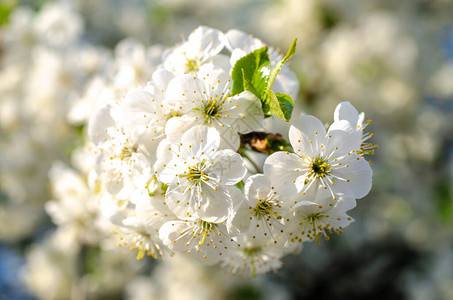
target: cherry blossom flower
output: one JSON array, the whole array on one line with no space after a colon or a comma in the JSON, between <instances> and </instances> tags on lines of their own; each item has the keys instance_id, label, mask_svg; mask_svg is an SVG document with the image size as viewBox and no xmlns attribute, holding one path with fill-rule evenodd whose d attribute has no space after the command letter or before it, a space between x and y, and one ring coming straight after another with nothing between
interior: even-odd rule
<instances>
[{"instance_id":1,"label":"cherry blossom flower","mask_svg":"<svg viewBox=\"0 0 453 300\"><path fill-rule=\"evenodd\" d=\"M249 177L246 182L244 188L244 192L246 200L243 205L246 212L238 212L237 217L240 217L248 221L248 236L253 240L264 240L271 241L276 244L279 243L283 245L287 240L285 224L291 217L292 212L290 208L294 201L289 197L280 196L275 190L271 183L269 178L262 174L257 174Z\"/></svg>"},{"instance_id":2,"label":"cherry blossom flower","mask_svg":"<svg viewBox=\"0 0 453 300\"><path fill-rule=\"evenodd\" d=\"M371 123L371 120L365 120L365 116L363 112L359 113L352 105L350 102L341 102L336 106L334 114L334 122L344 120L348 121L352 126L356 126L356 130L361 133L361 142L360 149L355 149L360 154L373 154L375 149L379 147L371 143L366 143L366 141L375 135L371 132L365 133L365 129L367 125Z\"/></svg>"},{"instance_id":3,"label":"cherry blossom flower","mask_svg":"<svg viewBox=\"0 0 453 300\"><path fill-rule=\"evenodd\" d=\"M96 168L96 172L107 192L113 194L121 193L125 196L133 192L137 182L143 182L143 174L151 174L150 163L150 154L148 149L153 148L147 146L151 143L151 138L147 139L143 136L134 136L132 130L125 125L121 115L109 106L98 111L90 120L88 132L93 142L98 149Z\"/></svg>"},{"instance_id":4,"label":"cherry blossom flower","mask_svg":"<svg viewBox=\"0 0 453 300\"><path fill-rule=\"evenodd\" d=\"M371 188L371 181L372 171L368 162L361 156L357 154L355 149L358 149L361 142L360 136L350 124L344 120L333 123L327 132L322 124L317 118L307 115L302 115L295 124L290 127L289 136L294 153L286 152L276 152L267 158L264 167L264 173L268 175L277 192L283 195L293 195L300 192L304 194L310 191L317 191L320 186L329 191L333 199L337 199L339 192L354 198L363 198Z\"/></svg>"},{"instance_id":5,"label":"cherry blossom flower","mask_svg":"<svg viewBox=\"0 0 453 300\"><path fill-rule=\"evenodd\" d=\"M207 126L215 128L221 135L221 141L220 148L229 148L237 151L240 142L239 133L247 133L252 131L261 129L264 118L260 101L252 92L245 91L237 95L231 96L231 82L228 75L225 71L218 69L214 69L211 64L202 67L196 75L181 75L172 80L169 84L166 96L167 100L174 105L181 116L172 118L167 123L165 130L167 136L172 142L177 141L186 130L198 124L203 124Z\"/></svg>"},{"instance_id":6,"label":"cherry blossom flower","mask_svg":"<svg viewBox=\"0 0 453 300\"><path fill-rule=\"evenodd\" d=\"M229 149L219 150L220 140L219 134L215 129L199 125L189 130L183 135L179 144L173 144L167 148L167 144L161 143L163 145L157 153L158 159L155 165L155 170L158 180L168 185L166 196L166 202L172 212L181 218L201 219L212 222L221 222L234 217L237 198L234 196L241 192L233 185L242 180L246 173L244 162L239 154Z\"/></svg>"},{"instance_id":7,"label":"cherry blossom flower","mask_svg":"<svg viewBox=\"0 0 453 300\"><path fill-rule=\"evenodd\" d=\"M170 221L164 224L159 230L159 234L164 244L172 250L189 254L205 264L210 265L217 263L232 249L240 247L231 237L228 232L226 225L221 222L208 222L201 219L193 220L180 220Z\"/></svg>"},{"instance_id":8,"label":"cherry blossom flower","mask_svg":"<svg viewBox=\"0 0 453 300\"><path fill-rule=\"evenodd\" d=\"M354 220L345 213L356 206L356 200L339 194L338 200L333 200L327 191L321 189L320 193L316 197L306 201L299 202L292 208L295 212L294 216L291 220L288 231L291 231L290 242L301 242L311 240L316 240L317 245L319 243L318 238L324 236L325 240L329 240L329 234L339 234L343 232L343 228L347 227Z\"/></svg>"},{"instance_id":9,"label":"cherry blossom flower","mask_svg":"<svg viewBox=\"0 0 453 300\"><path fill-rule=\"evenodd\" d=\"M220 54L227 42L224 34L218 30L204 26L200 26L192 32L186 41L172 48L163 54L163 64L164 68L176 74L190 74L197 73L201 66L207 63L212 63L224 69L225 69L225 66L229 66L229 59L227 56Z\"/></svg>"}]
</instances>

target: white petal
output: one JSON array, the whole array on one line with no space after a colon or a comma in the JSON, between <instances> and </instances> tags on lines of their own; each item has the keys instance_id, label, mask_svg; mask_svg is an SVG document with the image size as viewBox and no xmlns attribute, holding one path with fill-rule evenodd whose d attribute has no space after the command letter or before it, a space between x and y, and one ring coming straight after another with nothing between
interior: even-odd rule
<instances>
[{"instance_id":1,"label":"white petal","mask_svg":"<svg viewBox=\"0 0 453 300\"><path fill-rule=\"evenodd\" d=\"M175 76L173 73L164 69L159 69L154 72L152 76L152 81L155 86L160 90L166 90L169 83Z\"/></svg>"},{"instance_id":2,"label":"white petal","mask_svg":"<svg viewBox=\"0 0 453 300\"><path fill-rule=\"evenodd\" d=\"M300 156L307 155L312 158L319 155L321 150L321 145L326 145L326 131L323 125L320 120L312 116L308 115L301 115L294 125L290 126L289 135L290 142L294 149L294 152Z\"/></svg>"},{"instance_id":3,"label":"white petal","mask_svg":"<svg viewBox=\"0 0 453 300\"><path fill-rule=\"evenodd\" d=\"M359 114L358 112L351 103L346 101L347 102L342 102L336 106L334 113L334 121L345 120L347 121L354 126L356 126L359 119Z\"/></svg>"},{"instance_id":4,"label":"white petal","mask_svg":"<svg viewBox=\"0 0 453 300\"><path fill-rule=\"evenodd\" d=\"M283 68L279 73L276 78L272 87L272 90L276 93L283 93L288 94L294 99L296 99L298 94L299 88L299 81L297 77L294 72L291 71L286 68Z\"/></svg>"},{"instance_id":5,"label":"white petal","mask_svg":"<svg viewBox=\"0 0 453 300\"><path fill-rule=\"evenodd\" d=\"M233 49L240 48L242 49L243 47L248 45L251 43L251 39L252 39L249 34L246 34L246 33L236 29L230 29L226 34L226 35L228 42L227 46L228 50L233 51Z\"/></svg>"},{"instance_id":6,"label":"white petal","mask_svg":"<svg viewBox=\"0 0 453 300\"><path fill-rule=\"evenodd\" d=\"M233 199L231 193L230 187L228 187L216 186L215 190L205 185L203 187L202 204L200 205L200 209L196 209L196 212L199 218L205 221L210 222L218 223L226 221L230 216L231 220L234 216L234 204ZM235 187L231 187L232 188L236 189Z\"/></svg>"},{"instance_id":7,"label":"white petal","mask_svg":"<svg viewBox=\"0 0 453 300\"><path fill-rule=\"evenodd\" d=\"M278 193L284 196L291 196L301 191L303 187L304 172L295 171L304 167L303 161L296 155L292 153L280 152L276 152L267 158L264 165L264 174L269 176L272 184Z\"/></svg>"},{"instance_id":8,"label":"white petal","mask_svg":"<svg viewBox=\"0 0 453 300\"><path fill-rule=\"evenodd\" d=\"M222 92L226 91L227 87L232 85L229 80L230 78L229 74L223 69L219 68L213 63L208 63L203 65L202 65L197 73L197 77L200 81L204 83L204 89L200 92L206 91L205 100L207 96L214 96L218 98ZM218 62L220 63L221 58ZM198 99L203 99L202 97Z\"/></svg>"},{"instance_id":9,"label":"white petal","mask_svg":"<svg viewBox=\"0 0 453 300\"><path fill-rule=\"evenodd\" d=\"M365 159L360 156L350 154L352 155L347 156L347 159L342 160L342 168L334 168L331 173L331 174L347 180L349 180L349 182L342 180L335 180L332 188L335 192L342 193L346 195L354 198L359 199L367 195L371 189L372 183L372 170L369 164ZM348 167L345 167L347 163Z\"/></svg>"},{"instance_id":10,"label":"white petal","mask_svg":"<svg viewBox=\"0 0 453 300\"><path fill-rule=\"evenodd\" d=\"M137 216L145 226L155 228L156 230L165 222L169 220L174 216L165 204L165 200L162 196L149 197L148 195L144 195L143 200L137 203L136 208L136 212Z\"/></svg>"},{"instance_id":11,"label":"white petal","mask_svg":"<svg viewBox=\"0 0 453 300\"><path fill-rule=\"evenodd\" d=\"M146 126L150 123L154 126L161 127L161 132L165 124L165 117L160 106L162 104L149 93L143 90L135 89L128 93L123 103L123 107L124 115L126 120L131 123L135 126L138 125ZM162 122L160 123L156 123L155 120Z\"/></svg>"},{"instance_id":12,"label":"white petal","mask_svg":"<svg viewBox=\"0 0 453 300\"><path fill-rule=\"evenodd\" d=\"M306 216L317 212L320 210L319 205L319 204L314 202L308 201L301 201L293 206L293 209L296 209L297 212L302 214Z\"/></svg>"},{"instance_id":13,"label":"white petal","mask_svg":"<svg viewBox=\"0 0 453 300\"><path fill-rule=\"evenodd\" d=\"M197 216L195 210L201 200L200 190L199 186L194 186L189 190L185 189L183 194L182 189L184 189L179 187L170 186L166 193L165 200L167 205L171 212L175 214L178 218L185 219L195 219Z\"/></svg>"},{"instance_id":14,"label":"white petal","mask_svg":"<svg viewBox=\"0 0 453 300\"><path fill-rule=\"evenodd\" d=\"M241 190L234 186L225 186L224 188L226 189L233 203L233 208L229 213L226 226L229 234L232 235L238 235L242 230L243 232L243 228L237 226L240 226L240 222L238 223L233 223L233 220L236 219L236 216L239 210L243 203L245 203L245 199L244 195Z\"/></svg>"},{"instance_id":15,"label":"white petal","mask_svg":"<svg viewBox=\"0 0 453 300\"><path fill-rule=\"evenodd\" d=\"M219 148L220 142L220 136L218 132L213 128L206 126L202 125L198 125L188 130L182 137L181 140L181 153L186 157L192 157L192 156L200 158L203 155L208 155L208 153L213 153Z\"/></svg>"},{"instance_id":16,"label":"white petal","mask_svg":"<svg viewBox=\"0 0 453 300\"><path fill-rule=\"evenodd\" d=\"M172 143L179 143L183 134L189 130L191 128L195 126L200 123L196 120L196 119L190 116L184 115L180 117L173 117L168 120L165 127L165 133L168 140Z\"/></svg>"},{"instance_id":17,"label":"white petal","mask_svg":"<svg viewBox=\"0 0 453 300\"><path fill-rule=\"evenodd\" d=\"M230 114L231 117L237 118L233 126L237 128L240 133L244 134L249 132L262 130L263 126L264 118L261 101L252 93L248 91L244 91L238 95L228 98L234 103L238 105Z\"/></svg>"},{"instance_id":18,"label":"white petal","mask_svg":"<svg viewBox=\"0 0 453 300\"><path fill-rule=\"evenodd\" d=\"M213 155L208 158L214 163L207 166L205 172L211 177L216 178L217 182L222 185L233 185L237 183L242 180L247 172L244 162L241 156L237 153L229 149L225 150L219 150L213 153Z\"/></svg>"},{"instance_id":19,"label":"white petal","mask_svg":"<svg viewBox=\"0 0 453 300\"><path fill-rule=\"evenodd\" d=\"M124 178L120 175L112 170L103 173L102 180L107 192L111 194L111 195L115 195L119 193L122 189L124 185Z\"/></svg>"},{"instance_id":20,"label":"white petal","mask_svg":"<svg viewBox=\"0 0 453 300\"><path fill-rule=\"evenodd\" d=\"M334 207L335 210L342 212L346 212L356 207L357 203L355 199L351 197L344 196L340 196L339 199Z\"/></svg>"},{"instance_id":21,"label":"white petal","mask_svg":"<svg viewBox=\"0 0 453 300\"><path fill-rule=\"evenodd\" d=\"M106 139L110 139L110 136L107 131L110 128L116 127L116 124L110 114L110 106L107 106L98 110L91 118L89 122L88 129L88 133L92 141L97 145L103 143Z\"/></svg>"},{"instance_id":22,"label":"white petal","mask_svg":"<svg viewBox=\"0 0 453 300\"><path fill-rule=\"evenodd\" d=\"M230 58L229 56L221 54L219 54L211 58L212 63L215 67L216 68L220 69L225 70L227 75L231 72L228 71L231 69Z\"/></svg>"},{"instance_id":23,"label":"white petal","mask_svg":"<svg viewBox=\"0 0 453 300\"><path fill-rule=\"evenodd\" d=\"M261 199L265 199L268 195L271 190L271 183L269 178L263 174L256 174L249 177L246 182L244 188L244 192L249 205L254 206Z\"/></svg>"},{"instance_id":24,"label":"white petal","mask_svg":"<svg viewBox=\"0 0 453 300\"><path fill-rule=\"evenodd\" d=\"M220 142L219 149L230 149L234 151L237 151L240 145L240 138L238 130L234 127L230 127L229 125L221 124L217 122L213 122L211 126L217 130L219 132L220 136Z\"/></svg>"},{"instance_id":25,"label":"white petal","mask_svg":"<svg viewBox=\"0 0 453 300\"><path fill-rule=\"evenodd\" d=\"M160 161L159 168L163 164L167 164L173 157L173 153L171 150L171 142L166 139L165 139L161 141L160 142L155 153L156 154L156 158Z\"/></svg>"},{"instance_id":26,"label":"white petal","mask_svg":"<svg viewBox=\"0 0 453 300\"><path fill-rule=\"evenodd\" d=\"M159 160L155 162L154 168L157 173L157 177L159 181L168 184L175 184L180 181L178 175L182 173L187 168L184 164L184 162L181 158L175 157L168 162L166 162Z\"/></svg>"},{"instance_id":27,"label":"white petal","mask_svg":"<svg viewBox=\"0 0 453 300\"><path fill-rule=\"evenodd\" d=\"M203 91L205 90L205 86L203 81L199 80L196 76L187 74L183 74L176 77L169 82L166 92L166 98L167 102L171 105L175 105L178 110L185 111L189 108L187 105L193 101L199 101L203 96Z\"/></svg>"},{"instance_id":28,"label":"white petal","mask_svg":"<svg viewBox=\"0 0 453 300\"><path fill-rule=\"evenodd\" d=\"M227 227L232 234L237 235L242 232L246 232L249 228L250 226L250 222L249 205L244 201L238 208L233 220L227 224Z\"/></svg>"},{"instance_id":29,"label":"white petal","mask_svg":"<svg viewBox=\"0 0 453 300\"><path fill-rule=\"evenodd\" d=\"M331 158L336 158L342 156L346 154L352 150L358 150L362 142L361 139L362 134L353 127L351 125L348 121L344 120L340 120L335 122L330 125L327 135L331 137L327 139L326 152L328 154L334 152ZM337 147L337 149L334 148Z\"/></svg>"},{"instance_id":30,"label":"white petal","mask_svg":"<svg viewBox=\"0 0 453 300\"><path fill-rule=\"evenodd\" d=\"M227 41L225 35L221 31L205 26L200 26L192 32L188 38L188 42L193 43L195 49L203 49L209 56L213 56L217 54L222 50L225 45Z\"/></svg>"}]
</instances>

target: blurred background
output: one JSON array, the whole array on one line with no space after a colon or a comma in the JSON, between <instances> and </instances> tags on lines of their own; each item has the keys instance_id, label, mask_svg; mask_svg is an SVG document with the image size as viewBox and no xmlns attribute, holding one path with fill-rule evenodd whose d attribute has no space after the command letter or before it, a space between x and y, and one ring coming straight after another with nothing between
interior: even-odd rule
<instances>
[{"instance_id":1,"label":"blurred background","mask_svg":"<svg viewBox=\"0 0 453 300\"><path fill-rule=\"evenodd\" d=\"M453 2L449 0L228 0L72 0L64 1L0 0L0 299L237 299L415 299L453 299ZM325 122L331 122L335 106L342 101L349 101L372 122L368 127L375 135L372 141L380 147L372 157L374 174L372 190L350 214L357 220L343 234L319 245L306 242L300 255L285 256L285 265L275 274L270 274L251 280L236 278L217 268L204 268L180 256L162 263L149 259L136 260L134 253L122 248L111 249L103 245L104 233L95 219L85 217L97 213L94 208L65 202L60 196L56 161L81 170L74 158L84 142L85 111L91 107L85 100L100 96L103 86L127 65L136 78L142 77L145 82L155 67L145 54L177 43L199 25L215 27L225 32L235 27L285 51L296 36L298 40L296 53L289 64L302 83L296 104L297 110L313 114ZM82 186L76 192L83 198Z\"/></svg>"}]
</instances>

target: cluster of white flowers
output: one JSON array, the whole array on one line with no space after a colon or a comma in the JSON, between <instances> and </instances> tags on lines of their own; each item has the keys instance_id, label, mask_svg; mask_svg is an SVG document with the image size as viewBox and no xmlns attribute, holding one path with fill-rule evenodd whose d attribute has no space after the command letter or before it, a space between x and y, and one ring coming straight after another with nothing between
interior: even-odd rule
<instances>
[{"instance_id":1,"label":"cluster of white flowers","mask_svg":"<svg viewBox=\"0 0 453 300\"><path fill-rule=\"evenodd\" d=\"M135 84L127 93L97 110L89 119L88 134L92 142L83 159L92 154L93 167L88 177L100 198L101 210L117 228L120 244L138 250L138 256L164 257L176 252L186 253L208 265L219 263L236 273L251 276L280 268L282 256L301 250L300 243L339 233L353 221L346 213L357 205L355 200L365 196L371 189L372 169L363 156L373 151L374 145L364 142L373 135L364 131L368 123L349 102L340 103L335 111L334 121L327 130L319 119L303 114L289 128L289 144L280 139L277 147L272 142L273 130L265 119L278 117L289 121L298 87L296 76L283 65L294 52L295 42L286 56L268 48L262 41L237 30L231 30L225 34L215 29L201 26L181 43L165 51L146 85ZM255 174L257 170L249 168L251 160L245 151L270 153L264 163L263 173ZM254 144L247 141L246 136L257 136Z\"/></svg>"},{"instance_id":2,"label":"cluster of white flowers","mask_svg":"<svg viewBox=\"0 0 453 300\"><path fill-rule=\"evenodd\" d=\"M0 181L0 244L27 259L21 274L29 291L41 299L68 299L79 294L91 299L120 297L126 286L131 298L229 299L238 286L259 283L259 292L275 299L263 286L273 290L272 281L289 289L292 298L302 298L318 288L320 281L330 281L333 299L343 282L329 280L332 268L345 266L338 255L347 248L353 253L378 246L385 259L399 259L393 241L434 259L417 270L404 267L403 293L425 298L448 297L452 292L438 283L451 281L451 274L441 271L451 231L447 225L452 221L451 197L452 153L450 145L453 84L451 5L444 0L422 1L334 1L328 0L232 1L221 3L208 0L102 0L96 1L72 0L20 1L0 0ZM322 141L314 118L299 115L305 111L330 124L335 105L346 100L376 122L377 142L386 143L375 158L373 200L350 214L357 198L366 193L367 180L363 157L374 149L366 134L355 152L341 148L357 148L352 141L337 137L342 119L364 130L365 120L347 103L341 103ZM280 70L281 50L260 51L266 44L238 31L188 34L199 24L210 24L222 29L238 27L265 38L266 43L286 49L297 36L297 54L291 57L291 73L285 63ZM300 256L284 258L288 264L277 276L264 276L251 282L228 274L230 270L248 276L280 267L284 254L300 251L301 241L311 240ZM186 151L187 133L195 127L192 137L217 156ZM354 255L349 261L378 275L389 270L364 262ZM344 235L327 244L322 240L342 231L349 222L347 214L358 219ZM186 234L198 219L217 226L197 228L198 242ZM227 248L216 252L210 246L218 229ZM188 38L171 50L161 45L175 42L182 31ZM295 271L314 280L285 280ZM7 266L9 282L17 282L13 268ZM149 259L134 260L151 253L165 261ZM298 135L311 138L313 150ZM288 122L291 104L294 98L293 118ZM240 59L253 52L255 60ZM333 146L351 154L342 156ZM221 257L220 262L210 267L205 266ZM354 285L355 293L367 292ZM383 285L374 279L373 289ZM309 130L308 123L317 129Z\"/></svg>"}]
</instances>

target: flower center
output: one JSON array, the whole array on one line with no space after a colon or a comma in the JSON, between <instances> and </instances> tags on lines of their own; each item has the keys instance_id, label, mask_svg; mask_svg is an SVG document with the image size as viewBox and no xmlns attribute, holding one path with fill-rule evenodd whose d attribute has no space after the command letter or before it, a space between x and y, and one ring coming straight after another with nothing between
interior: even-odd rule
<instances>
[{"instance_id":1,"label":"flower center","mask_svg":"<svg viewBox=\"0 0 453 300\"><path fill-rule=\"evenodd\" d=\"M199 246L204 245L205 240L206 236L209 236L211 231L215 229L217 226L217 224L208 222L200 219L198 225L201 230L202 234L202 240L199 244Z\"/></svg>"},{"instance_id":2,"label":"flower center","mask_svg":"<svg viewBox=\"0 0 453 300\"><path fill-rule=\"evenodd\" d=\"M200 219L199 222L199 226L202 230L203 231L212 231L216 226L217 228L217 224L205 221Z\"/></svg>"},{"instance_id":3,"label":"flower center","mask_svg":"<svg viewBox=\"0 0 453 300\"><path fill-rule=\"evenodd\" d=\"M314 222L313 223L322 218L324 216L320 213L315 213L311 214L304 218L310 222Z\"/></svg>"},{"instance_id":4,"label":"flower center","mask_svg":"<svg viewBox=\"0 0 453 300\"><path fill-rule=\"evenodd\" d=\"M186 62L184 70L185 75L186 74L193 74L198 72L201 64L199 60L196 58L194 59L187 59Z\"/></svg>"},{"instance_id":5,"label":"flower center","mask_svg":"<svg viewBox=\"0 0 453 300\"><path fill-rule=\"evenodd\" d=\"M204 179L204 173L199 167L197 163L197 166L189 168L189 173L187 176L188 181L192 181L193 182L198 183Z\"/></svg>"},{"instance_id":6,"label":"flower center","mask_svg":"<svg viewBox=\"0 0 453 300\"><path fill-rule=\"evenodd\" d=\"M282 217L274 212L272 210L273 205L267 201L262 201L258 202L254 210L255 214L255 217L260 218L262 217L270 214L274 216L278 219L281 219Z\"/></svg>"},{"instance_id":7,"label":"flower center","mask_svg":"<svg viewBox=\"0 0 453 300\"><path fill-rule=\"evenodd\" d=\"M243 253L250 259L250 265L252 273L252 277L255 278L256 276L256 270L255 261L258 261L257 256L264 250L260 247L253 247L247 248L249 247L245 247L241 249L243 249Z\"/></svg>"},{"instance_id":8,"label":"flower center","mask_svg":"<svg viewBox=\"0 0 453 300\"><path fill-rule=\"evenodd\" d=\"M216 99L212 99L214 100L209 100L207 104L204 106L202 110L204 114L205 118L205 122L208 126L209 125L212 123L212 119L215 118L217 118L219 116L220 106Z\"/></svg>"},{"instance_id":9,"label":"flower center","mask_svg":"<svg viewBox=\"0 0 453 300\"><path fill-rule=\"evenodd\" d=\"M330 172L332 169L326 158L322 157L319 158L315 157L312 161L309 167L310 168L309 173L309 177L314 176L320 178L322 178L330 174Z\"/></svg>"},{"instance_id":10,"label":"flower center","mask_svg":"<svg viewBox=\"0 0 453 300\"><path fill-rule=\"evenodd\" d=\"M126 146L124 146L122 150L120 155L120 159L123 160L131 158L132 154L136 152L138 150L134 147Z\"/></svg>"},{"instance_id":11,"label":"flower center","mask_svg":"<svg viewBox=\"0 0 453 300\"><path fill-rule=\"evenodd\" d=\"M247 248L249 247L245 247L244 246L243 251L246 256L253 257L260 253L262 250L262 248L260 247L253 247Z\"/></svg>"},{"instance_id":12,"label":"flower center","mask_svg":"<svg viewBox=\"0 0 453 300\"><path fill-rule=\"evenodd\" d=\"M190 173L189 174L189 179L193 180L197 180L197 181L201 180L201 179L204 174L201 170L196 167L189 169Z\"/></svg>"},{"instance_id":13,"label":"flower center","mask_svg":"<svg viewBox=\"0 0 453 300\"><path fill-rule=\"evenodd\" d=\"M317 228L316 223L318 222L323 218L326 216L320 213L314 213L309 215L304 219L308 220L310 224L312 224L313 235L315 239L316 243L316 245L319 245L319 241L318 237L320 234L321 236L323 231L322 227L318 226Z\"/></svg>"},{"instance_id":14,"label":"flower center","mask_svg":"<svg viewBox=\"0 0 453 300\"><path fill-rule=\"evenodd\" d=\"M204 172L204 167L206 160L204 160L201 164L199 163L193 166L188 168L188 173L184 172L186 174L180 174L179 177L183 177L187 178L188 181L193 183L196 184L200 183L202 181L208 181L209 179Z\"/></svg>"}]
</instances>

